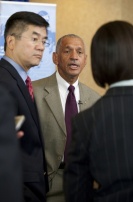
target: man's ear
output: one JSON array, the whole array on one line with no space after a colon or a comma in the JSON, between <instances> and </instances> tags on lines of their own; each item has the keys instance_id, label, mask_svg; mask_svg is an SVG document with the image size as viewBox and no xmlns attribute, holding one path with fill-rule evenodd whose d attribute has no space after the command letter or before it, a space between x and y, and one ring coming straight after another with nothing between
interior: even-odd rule
<instances>
[{"instance_id":1,"label":"man's ear","mask_svg":"<svg viewBox=\"0 0 133 202\"><path fill-rule=\"evenodd\" d=\"M53 52L53 58L52 56L54 64L57 65L58 65L58 54L55 52Z\"/></svg>"},{"instance_id":2,"label":"man's ear","mask_svg":"<svg viewBox=\"0 0 133 202\"><path fill-rule=\"evenodd\" d=\"M87 63L87 55L85 55L85 66Z\"/></svg>"},{"instance_id":3,"label":"man's ear","mask_svg":"<svg viewBox=\"0 0 133 202\"><path fill-rule=\"evenodd\" d=\"M14 48L15 41L15 37L10 35L8 35L6 39L7 47L8 48L11 50L15 49Z\"/></svg>"}]
</instances>

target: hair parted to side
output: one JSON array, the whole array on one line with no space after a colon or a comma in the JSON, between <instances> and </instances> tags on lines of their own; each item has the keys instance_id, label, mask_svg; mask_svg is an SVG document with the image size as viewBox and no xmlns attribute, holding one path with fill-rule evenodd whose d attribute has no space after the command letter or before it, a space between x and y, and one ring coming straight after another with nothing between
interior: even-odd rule
<instances>
[{"instance_id":1,"label":"hair parted to side","mask_svg":"<svg viewBox=\"0 0 133 202\"><path fill-rule=\"evenodd\" d=\"M104 87L113 83L124 80L133 79L133 25L127 22L123 21L113 21L107 23L103 25L98 29L93 37L91 45L91 63L92 73L95 81L99 86Z\"/></svg>"},{"instance_id":2,"label":"hair parted to side","mask_svg":"<svg viewBox=\"0 0 133 202\"><path fill-rule=\"evenodd\" d=\"M58 39L56 46L56 52L58 52L62 43L62 40L65 38L78 38L83 42L84 48L85 46L83 39L77 35L73 34L68 34L66 35L65 35Z\"/></svg>"},{"instance_id":3,"label":"hair parted to side","mask_svg":"<svg viewBox=\"0 0 133 202\"><path fill-rule=\"evenodd\" d=\"M21 35L27 28L29 25L33 25L41 27L45 27L47 32L47 29L49 25L49 23L42 17L38 14L33 12L25 11L19 11L21 12L17 12L11 15L8 19L5 26L4 36L5 42L4 46L4 50L6 50L6 37L9 35L13 34L13 33L17 35Z\"/></svg>"}]
</instances>

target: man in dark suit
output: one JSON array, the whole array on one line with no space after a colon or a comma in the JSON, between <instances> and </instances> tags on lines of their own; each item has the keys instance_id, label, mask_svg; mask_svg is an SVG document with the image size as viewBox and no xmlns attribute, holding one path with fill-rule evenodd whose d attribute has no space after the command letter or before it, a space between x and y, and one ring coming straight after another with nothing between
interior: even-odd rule
<instances>
[{"instance_id":1,"label":"man in dark suit","mask_svg":"<svg viewBox=\"0 0 133 202\"><path fill-rule=\"evenodd\" d=\"M68 159L64 175L64 183L66 202L121 202L133 202L133 161L132 157L133 153L133 26L129 23L122 21L114 21L106 24L99 28L93 38L91 46L91 54L92 70L93 76L97 84L102 87L110 86L109 88L104 96L100 99L90 108L79 114L73 121L73 128L72 141L69 150ZM94 181L96 185L94 189L93 185Z\"/></svg>"},{"instance_id":2,"label":"man in dark suit","mask_svg":"<svg viewBox=\"0 0 133 202\"><path fill-rule=\"evenodd\" d=\"M20 145L22 154L23 178L23 185L24 197L26 202L45 202L45 195L48 188L47 182L46 167L45 158L43 150L43 142L41 136L38 118L37 112L34 100L34 98L30 96L32 89L30 85L30 94L26 85L27 77L27 73L30 68L34 66L38 65L42 57L46 42L47 36L47 30L48 24L42 17L35 13L31 12L17 12L12 15L7 21L4 34L5 40L5 53L4 57L0 60L0 83L7 87L10 92L15 99L16 115L25 115L26 119L21 129L24 133L24 136L20 140Z\"/></svg>"},{"instance_id":3,"label":"man in dark suit","mask_svg":"<svg viewBox=\"0 0 133 202\"><path fill-rule=\"evenodd\" d=\"M0 201L3 202L12 202L10 201L18 202L22 202L22 171L20 153L19 146L16 134L15 127L15 123L14 119L15 113L15 103L14 103L12 98L9 94L9 93L4 87L0 86Z\"/></svg>"}]
</instances>

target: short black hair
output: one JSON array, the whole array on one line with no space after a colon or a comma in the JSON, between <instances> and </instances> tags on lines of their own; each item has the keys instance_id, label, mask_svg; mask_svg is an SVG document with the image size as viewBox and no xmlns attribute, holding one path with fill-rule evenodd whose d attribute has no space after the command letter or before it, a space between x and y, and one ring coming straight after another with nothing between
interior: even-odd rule
<instances>
[{"instance_id":1,"label":"short black hair","mask_svg":"<svg viewBox=\"0 0 133 202\"><path fill-rule=\"evenodd\" d=\"M125 21L118 21L120 20L109 22L101 26L96 32L92 39L91 48L91 61L92 73L95 81L99 86L104 87L105 87L107 83L109 85L116 82L124 80L133 79L133 25Z\"/></svg>"},{"instance_id":2,"label":"short black hair","mask_svg":"<svg viewBox=\"0 0 133 202\"><path fill-rule=\"evenodd\" d=\"M28 25L33 25L41 27L45 27L46 29L46 33L47 31L47 27L48 29L49 24L45 19L38 14L33 12L25 11L19 11L21 12L17 12L11 15L8 19L5 26L4 37L5 40L4 49L6 49L6 39L7 35L11 35L13 33L17 34L15 35L20 35L27 29Z\"/></svg>"}]
</instances>

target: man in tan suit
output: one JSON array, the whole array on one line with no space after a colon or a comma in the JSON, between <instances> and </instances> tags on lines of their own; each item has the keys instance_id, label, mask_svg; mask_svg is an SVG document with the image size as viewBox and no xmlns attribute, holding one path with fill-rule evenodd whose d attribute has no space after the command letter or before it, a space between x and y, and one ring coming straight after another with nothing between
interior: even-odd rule
<instances>
[{"instance_id":1,"label":"man in tan suit","mask_svg":"<svg viewBox=\"0 0 133 202\"><path fill-rule=\"evenodd\" d=\"M66 129L64 117L65 115L65 106L66 100L68 93L68 88L71 83L75 88L75 94L78 110L79 112L84 110L92 105L99 97L99 95L91 89L85 85L81 83L78 79L80 74L86 63L87 56L85 52L85 46L83 40L78 36L73 34L69 34L62 37L58 40L56 48L56 52L53 53L53 62L57 65L58 71L49 77L38 80L33 82L34 92L42 128L43 137L45 140L45 152L48 170L49 182L49 187L50 191L47 195L47 202L64 202L63 184L64 158L64 153L66 142L67 135L66 134Z\"/></svg>"}]
</instances>

